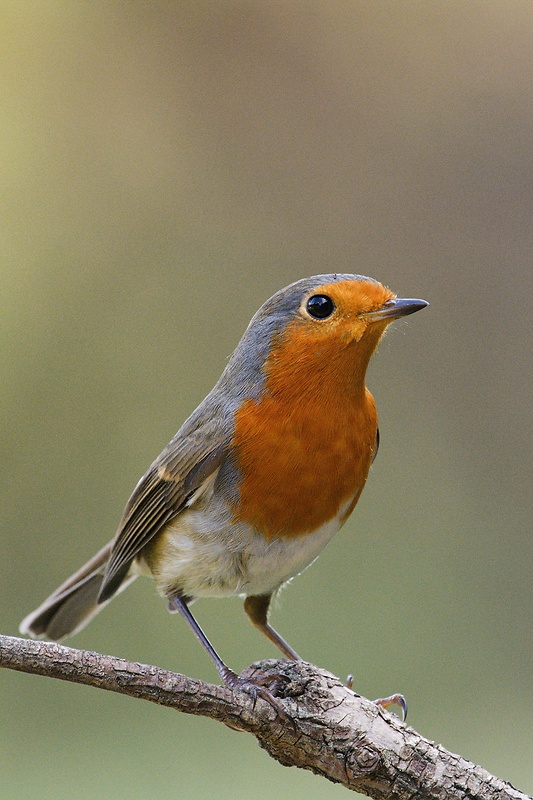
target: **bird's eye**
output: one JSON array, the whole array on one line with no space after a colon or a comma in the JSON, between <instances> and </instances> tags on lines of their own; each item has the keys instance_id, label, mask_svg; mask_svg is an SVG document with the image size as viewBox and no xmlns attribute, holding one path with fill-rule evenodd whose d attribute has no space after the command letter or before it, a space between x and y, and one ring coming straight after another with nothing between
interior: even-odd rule
<instances>
[{"instance_id":1,"label":"bird's eye","mask_svg":"<svg viewBox=\"0 0 533 800\"><path fill-rule=\"evenodd\" d=\"M306 304L306 309L310 316L316 319L325 319L332 315L336 307L332 299L326 295L318 294L310 297Z\"/></svg>"}]
</instances>

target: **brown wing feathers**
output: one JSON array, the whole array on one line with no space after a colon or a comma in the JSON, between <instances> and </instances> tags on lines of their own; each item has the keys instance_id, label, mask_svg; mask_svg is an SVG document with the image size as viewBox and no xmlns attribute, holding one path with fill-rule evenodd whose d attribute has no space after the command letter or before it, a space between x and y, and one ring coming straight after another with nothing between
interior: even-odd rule
<instances>
[{"instance_id":1,"label":"brown wing feathers","mask_svg":"<svg viewBox=\"0 0 533 800\"><path fill-rule=\"evenodd\" d=\"M155 462L137 486L127 505L116 537L114 541L110 558L97 602L104 602L116 592L126 575L133 559L163 528L185 508L189 498L214 471L220 466L226 451L225 445L221 444L194 461L186 473L180 468L184 466L170 448L164 458ZM192 460L189 453L189 465Z\"/></svg>"}]
</instances>

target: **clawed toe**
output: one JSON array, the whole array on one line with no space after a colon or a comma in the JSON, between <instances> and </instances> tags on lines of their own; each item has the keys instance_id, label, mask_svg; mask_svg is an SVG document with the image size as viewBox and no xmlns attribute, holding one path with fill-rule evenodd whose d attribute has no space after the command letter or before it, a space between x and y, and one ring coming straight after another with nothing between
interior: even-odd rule
<instances>
[{"instance_id":1,"label":"clawed toe","mask_svg":"<svg viewBox=\"0 0 533 800\"><path fill-rule=\"evenodd\" d=\"M401 694L394 694L385 698L379 698L373 701L377 705L387 710L392 705L396 705L400 707L402 711L402 721L406 721L408 708L406 698ZM347 675L346 685L349 690L353 691L353 683L354 679L352 674Z\"/></svg>"},{"instance_id":2,"label":"clawed toe","mask_svg":"<svg viewBox=\"0 0 533 800\"><path fill-rule=\"evenodd\" d=\"M407 710L408 712L407 702L405 698L402 694L394 694L390 696L385 698L379 698L373 701L377 705L385 709L386 709L393 705L396 705L401 708L402 712L402 721L406 722L405 721L407 717Z\"/></svg>"}]
</instances>

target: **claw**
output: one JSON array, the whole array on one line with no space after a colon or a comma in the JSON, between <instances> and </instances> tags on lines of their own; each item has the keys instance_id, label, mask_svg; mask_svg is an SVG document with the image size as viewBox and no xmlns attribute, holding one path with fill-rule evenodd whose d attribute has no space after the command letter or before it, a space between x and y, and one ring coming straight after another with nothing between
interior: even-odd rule
<instances>
[{"instance_id":1,"label":"claw","mask_svg":"<svg viewBox=\"0 0 533 800\"><path fill-rule=\"evenodd\" d=\"M377 705L385 709L389 708L392 705L398 705L402 711L402 721L405 722L407 715L408 708L406 698L401 694L395 694L385 698L379 698L373 701ZM352 674L348 674L346 681L346 685L349 690L353 692L353 686L354 678Z\"/></svg>"},{"instance_id":2,"label":"claw","mask_svg":"<svg viewBox=\"0 0 533 800\"><path fill-rule=\"evenodd\" d=\"M400 707L402 711L402 722L406 720L408 708L406 698L401 694L395 694L385 698L379 698L373 701L375 704L380 706L385 709L389 708L392 705L396 705Z\"/></svg>"}]
</instances>

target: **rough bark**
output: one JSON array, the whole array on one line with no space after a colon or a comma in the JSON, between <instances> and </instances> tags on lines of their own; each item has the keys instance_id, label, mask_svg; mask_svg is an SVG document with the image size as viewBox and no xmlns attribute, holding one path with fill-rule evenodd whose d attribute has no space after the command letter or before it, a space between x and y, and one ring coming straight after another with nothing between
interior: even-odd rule
<instances>
[{"instance_id":1,"label":"rough bark","mask_svg":"<svg viewBox=\"0 0 533 800\"><path fill-rule=\"evenodd\" d=\"M0 636L0 666L92 686L151 701L187 713L211 717L237 730L252 733L264 749L283 765L305 768L370 797L403 800L414 797L418 800L467 798L471 800L526 800L528 796L474 764L430 741L370 701L353 693L336 677L308 663L269 660L250 667L243 675L256 671L280 677L278 693L288 716L282 719L268 703L244 693L192 679L180 674L98 653L78 650L57 644Z\"/></svg>"}]
</instances>

